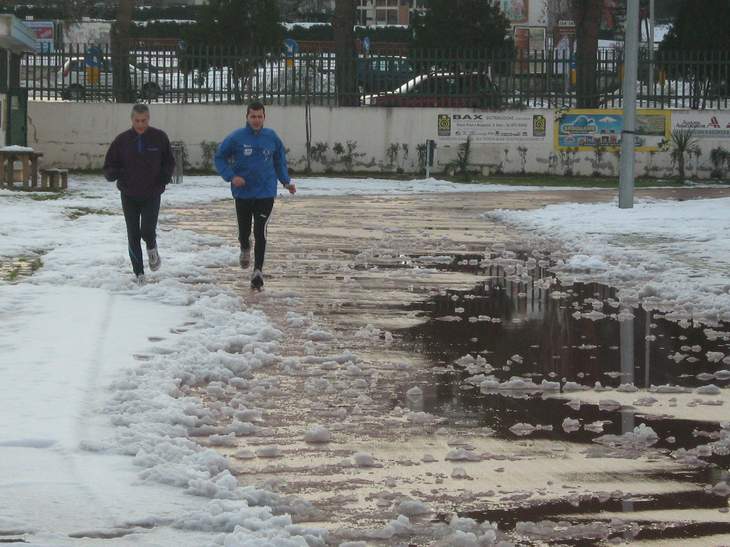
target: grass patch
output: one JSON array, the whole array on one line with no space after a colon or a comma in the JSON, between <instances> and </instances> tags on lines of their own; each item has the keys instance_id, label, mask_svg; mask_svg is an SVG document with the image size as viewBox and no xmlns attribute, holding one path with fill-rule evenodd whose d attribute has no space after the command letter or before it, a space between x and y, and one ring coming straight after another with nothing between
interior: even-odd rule
<instances>
[{"instance_id":1,"label":"grass patch","mask_svg":"<svg viewBox=\"0 0 730 547\"><path fill-rule=\"evenodd\" d=\"M458 177L440 177L453 183L471 184L493 184L519 186L571 187L619 188L619 177L573 176L569 177L553 175L532 175L520 176L500 175L486 176L476 175L472 181L466 182ZM635 188L658 187L681 187L686 186L682 181L670 179L638 178L635 182Z\"/></svg>"},{"instance_id":2,"label":"grass patch","mask_svg":"<svg viewBox=\"0 0 730 547\"><path fill-rule=\"evenodd\" d=\"M83 216L92 214L112 216L116 214L106 210L87 207L75 207L70 209L66 212L66 216L71 220L75 220Z\"/></svg>"},{"instance_id":3,"label":"grass patch","mask_svg":"<svg viewBox=\"0 0 730 547\"><path fill-rule=\"evenodd\" d=\"M63 194L31 194L30 198L34 201L50 201L56 199L61 199L63 196Z\"/></svg>"},{"instance_id":4,"label":"grass patch","mask_svg":"<svg viewBox=\"0 0 730 547\"><path fill-rule=\"evenodd\" d=\"M30 195L30 198L35 201L43 201L56 200L61 198L65 194L59 193L49 193L37 194L35 193Z\"/></svg>"},{"instance_id":5,"label":"grass patch","mask_svg":"<svg viewBox=\"0 0 730 547\"><path fill-rule=\"evenodd\" d=\"M443 173L434 173L434 178L455 183L467 185L497 185L524 186L565 187L619 188L619 177L573 176L551 175L492 175L488 176L476 174L472 175L472 180L466 181L460 176L449 176ZM294 178L301 179L334 177L344 179L350 179L373 178L398 181L406 181L421 180L425 175L418 175L389 172L374 172L357 171L349 173L343 173L335 172L323 174L296 174ZM645 178L635 179L635 188L660 187L674 188L691 186L677 179L667 179ZM693 182L697 184L710 185L714 184L723 185L730 183L724 180L699 180Z\"/></svg>"},{"instance_id":6,"label":"grass patch","mask_svg":"<svg viewBox=\"0 0 730 547\"><path fill-rule=\"evenodd\" d=\"M8 272L5 277L6 277L6 281L12 282L16 280L17 280L18 277L21 271L21 266L19 265L14 265Z\"/></svg>"},{"instance_id":7,"label":"grass patch","mask_svg":"<svg viewBox=\"0 0 730 547\"><path fill-rule=\"evenodd\" d=\"M0 262L0 280L8 282L14 282L23 277L29 277L43 266L43 262L40 256L34 258L26 257L19 257L12 259L4 263Z\"/></svg>"},{"instance_id":8,"label":"grass patch","mask_svg":"<svg viewBox=\"0 0 730 547\"><path fill-rule=\"evenodd\" d=\"M619 188L619 176L576 176L532 174L518 175L511 174L486 176L476 173L472 174L472 180L466 181L460 176L450 176L442 172L433 172L432 177L442 180L462 184L493 184L523 186L572 187ZM399 173L395 171L364 171L340 172L332 171L328 172L307 174L301 171L291 169L291 174L295 179L322 178L355 179L369 178L398 181L407 181L420 180L425 177L425 173ZM640 177L635 180L635 188L660 187L689 187L678 179L663 179ZM216 172L204 169L196 168L185 170L185 176L217 176ZM730 180L703 179L692 181L696 184L719 185L730 184ZM94 175L101 175L101 171L96 170L74 170L72 173ZM58 199L58 197L48 197L40 196L36 199ZM103 211L96 214L110 214Z\"/></svg>"}]
</instances>

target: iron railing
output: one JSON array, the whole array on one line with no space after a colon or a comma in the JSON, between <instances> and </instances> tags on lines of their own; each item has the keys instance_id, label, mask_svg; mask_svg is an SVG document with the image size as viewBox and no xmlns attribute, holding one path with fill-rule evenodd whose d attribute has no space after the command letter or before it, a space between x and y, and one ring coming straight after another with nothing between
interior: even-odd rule
<instances>
[{"instance_id":1,"label":"iron railing","mask_svg":"<svg viewBox=\"0 0 730 547\"><path fill-rule=\"evenodd\" d=\"M113 59L108 48L95 49L85 45L77 45L59 51L25 55L21 67L21 78L32 100L114 101L117 96L111 63L129 67L129 87L123 96L150 102L175 103L245 103L257 98L268 104L468 107L498 109L513 108L564 108L582 106L617 108L622 107L622 80L623 52L618 49L600 49L593 66L580 66L569 51L511 51L507 52L450 50L409 51L407 55L338 56L332 51L299 52L290 57L278 51L240 50L232 48L134 49L126 56ZM645 108L727 109L730 101L730 52L692 52L656 53L651 60L644 50L640 56L637 89L638 105ZM576 92L576 74L583 69L592 73L587 85L583 82L580 98ZM343 65L340 79L336 78L338 57Z\"/></svg>"}]
</instances>

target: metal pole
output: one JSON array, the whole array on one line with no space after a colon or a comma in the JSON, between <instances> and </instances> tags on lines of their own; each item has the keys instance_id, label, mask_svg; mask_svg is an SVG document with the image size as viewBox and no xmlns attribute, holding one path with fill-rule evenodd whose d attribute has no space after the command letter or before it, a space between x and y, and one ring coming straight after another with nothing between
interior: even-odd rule
<instances>
[{"instance_id":1,"label":"metal pole","mask_svg":"<svg viewBox=\"0 0 730 547\"><path fill-rule=\"evenodd\" d=\"M633 208L635 162L634 138L636 126L636 85L638 73L638 60L639 0L627 0L627 15L625 33L623 91L623 128L621 138L621 146L619 192L619 208Z\"/></svg>"},{"instance_id":2,"label":"metal pole","mask_svg":"<svg viewBox=\"0 0 730 547\"><path fill-rule=\"evenodd\" d=\"M426 153L425 170L426 178L430 178L430 173L432 148L430 140L426 140Z\"/></svg>"},{"instance_id":3,"label":"metal pole","mask_svg":"<svg viewBox=\"0 0 730 547\"><path fill-rule=\"evenodd\" d=\"M654 93L655 78L654 77L654 27L655 23L654 0L650 0L649 29L648 43L649 67L648 90L648 95L653 97Z\"/></svg>"}]
</instances>

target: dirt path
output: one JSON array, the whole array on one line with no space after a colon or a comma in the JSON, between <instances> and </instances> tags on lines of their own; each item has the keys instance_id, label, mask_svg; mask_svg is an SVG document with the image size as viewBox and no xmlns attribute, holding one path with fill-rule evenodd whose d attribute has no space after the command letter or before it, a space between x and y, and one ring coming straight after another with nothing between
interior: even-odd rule
<instances>
[{"instance_id":1,"label":"dirt path","mask_svg":"<svg viewBox=\"0 0 730 547\"><path fill-rule=\"evenodd\" d=\"M253 294L239 268L215 270L217 281L240 293L248 308L262 310L283 334L280 362L262 372L269 387L245 395L263 411L260 431L254 436L242 437L237 447L220 447L221 452L231 455L242 484L257 484L310 501L317 510L299 512L303 524L331 528L333 542L358 539L376 545L448 543L446 524L454 514L480 510L488 506L515 507L523 500L548 504L557 499L577 499L595 492L624 492L618 497L655 495L695 488L689 483L654 480L649 477L677 471L677 466L666 458L590 459L574 443L550 439L499 439L489 427L460 426L457 412L448 418L421 412L425 404L416 391L436 381L428 356L407 349L392 332L424 321L415 304L446 289L470 290L484 278L473 272L439 268L442 257L488 253L492 250L533 250L535 243L479 214L497 208L530 208L566 201L598 201L615 199L615 191L517 192L339 197L299 197L278 200L269 229L265 292ZM173 226L223 237L235 245L235 214L229 201L194 210L174 209ZM636 195L678 199L729 196L730 190L720 189L640 190ZM332 436L331 443L304 442L304 436L314 423L324 426ZM400 513L411 515L411 528L399 535L396 527L384 527ZM709 513L702 518L729 521L726 514ZM609 526L616 534L625 532L623 523ZM352 456L362 451L359 465ZM730 535L716 537L730 542ZM430 512L417 515L425 506ZM588 513L586 522L597 517Z\"/></svg>"}]
</instances>

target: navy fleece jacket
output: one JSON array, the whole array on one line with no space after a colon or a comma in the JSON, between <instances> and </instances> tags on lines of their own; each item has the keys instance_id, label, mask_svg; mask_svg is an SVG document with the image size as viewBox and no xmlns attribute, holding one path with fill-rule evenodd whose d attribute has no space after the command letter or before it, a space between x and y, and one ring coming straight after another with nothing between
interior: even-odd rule
<instances>
[{"instance_id":1,"label":"navy fleece jacket","mask_svg":"<svg viewBox=\"0 0 730 547\"><path fill-rule=\"evenodd\" d=\"M127 196L144 198L157 196L164 192L166 184L170 182L175 166L175 162L168 137L164 131L149 126L146 131L140 135L131 128L118 135L111 144L107 152L103 169L106 179L110 181L117 181L117 186L120 191Z\"/></svg>"}]
</instances>

